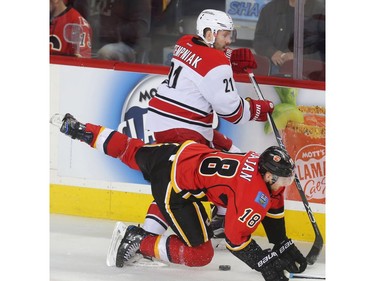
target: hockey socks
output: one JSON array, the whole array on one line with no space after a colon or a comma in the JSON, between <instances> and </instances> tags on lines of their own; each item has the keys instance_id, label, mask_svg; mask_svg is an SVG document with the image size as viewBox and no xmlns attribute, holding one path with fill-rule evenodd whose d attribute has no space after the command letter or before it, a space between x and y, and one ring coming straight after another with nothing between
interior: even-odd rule
<instances>
[{"instance_id":1,"label":"hockey socks","mask_svg":"<svg viewBox=\"0 0 375 281\"><path fill-rule=\"evenodd\" d=\"M187 246L177 235L172 235L168 236L164 235L160 235L156 236L149 235L142 240L140 247L140 251L143 255L156 258L160 260L169 262L177 264L181 264L192 267L204 266L210 263L214 255L214 251L212 246L211 241L207 241L207 242L198 246L192 247Z\"/></svg>"}]
</instances>

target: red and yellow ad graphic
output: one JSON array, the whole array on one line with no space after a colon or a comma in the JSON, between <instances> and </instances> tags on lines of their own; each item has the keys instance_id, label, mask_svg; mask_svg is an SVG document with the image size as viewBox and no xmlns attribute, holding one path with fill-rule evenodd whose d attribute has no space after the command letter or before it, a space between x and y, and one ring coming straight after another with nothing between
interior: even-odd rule
<instances>
[{"instance_id":1,"label":"red and yellow ad graphic","mask_svg":"<svg viewBox=\"0 0 375 281\"><path fill-rule=\"evenodd\" d=\"M274 87L280 98L281 103L277 104L272 115L278 129L280 130L283 142L288 152L296 164L296 173L299 179L304 192L309 202L325 204L326 194L326 167L325 114L325 107L321 106L305 106L296 104L298 90L294 88L288 88ZM285 198L289 200L301 201L300 196L294 182L286 190ZM266 134L272 131L268 123L265 127Z\"/></svg>"},{"instance_id":2,"label":"red and yellow ad graphic","mask_svg":"<svg viewBox=\"0 0 375 281\"><path fill-rule=\"evenodd\" d=\"M325 204L325 196L326 186L325 182L326 174L326 162L325 131L325 108L316 106L301 106L297 107L303 112L305 122L301 123L289 122L283 131L282 136L286 148L296 164L296 172L307 198L309 202L321 203ZM290 200L301 200L294 183L293 185L287 188L286 198Z\"/></svg>"}]
</instances>

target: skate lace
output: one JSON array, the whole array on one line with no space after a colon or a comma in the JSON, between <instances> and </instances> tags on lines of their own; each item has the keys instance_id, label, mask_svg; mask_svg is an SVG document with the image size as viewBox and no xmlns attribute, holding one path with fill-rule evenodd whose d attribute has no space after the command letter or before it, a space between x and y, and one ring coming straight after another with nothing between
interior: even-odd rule
<instances>
[{"instance_id":1,"label":"skate lace","mask_svg":"<svg viewBox=\"0 0 375 281\"><path fill-rule=\"evenodd\" d=\"M139 250L139 246L140 244L136 242L128 241L126 242L128 243L127 247L125 247L123 255L124 261L128 261L133 257L134 257L138 250Z\"/></svg>"}]
</instances>

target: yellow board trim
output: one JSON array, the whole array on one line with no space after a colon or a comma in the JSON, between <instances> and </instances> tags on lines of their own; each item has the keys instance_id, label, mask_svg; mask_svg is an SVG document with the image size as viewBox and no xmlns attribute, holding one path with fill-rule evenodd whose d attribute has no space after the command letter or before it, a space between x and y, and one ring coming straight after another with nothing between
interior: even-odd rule
<instances>
[{"instance_id":1,"label":"yellow board trim","mask_svg":"<svg viewBox=\"0 0 375 281\"><path fill-rule=\"evenodd\" d=\"M111 190L63 185L55 184L50 184L50 213L54 213L61 214L104 219L143 223L148 208L153 199L151 195L147 194L124 192ZM300 211L285 210L285 217L287 234L291 239L312 242L315 237L313 229L306 212ZM318 213L314 213L314 217L325 242L325 214ZM255 236L265 236L264 228L260 225L254 233ZM210 208L209 204L204 204L208 213Z\"/></svg>"},{"instance_id":2,"label":"yellow board trim","mask_svg":"<svg viewBox=\"0 0 375 281\"><path fill-rule=\"evenodd\" d=\"M87 217L108 219L111 220L119 220L133 222L143 222L148 208L153 199L151 195L147 194L124 192L110 190L72 186L68 186L55 184L50 184L50 212L54 213Z\"/></svg>"}]
</instances>

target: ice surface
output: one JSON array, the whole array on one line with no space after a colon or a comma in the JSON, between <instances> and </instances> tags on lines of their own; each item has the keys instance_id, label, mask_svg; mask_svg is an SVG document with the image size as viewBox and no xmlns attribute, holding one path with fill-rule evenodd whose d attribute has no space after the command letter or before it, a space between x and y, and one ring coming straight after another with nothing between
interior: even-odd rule
<instances>
[{"instance_id":1,"label":"ice surface","mask_svg":"<svg viewBox=\"0 0 375 281\"><path fill-rule=\"evenodd\" d=\"M215 250L215 254L211 263L204 267L191 268L180 265L170 264L164 267L146 266L128 266L123 268L107 267L106 262L106 256L115 221L51 214L50 219L50 281L95 281L99 280L114 281L123 281L127 280L148 281L225 281L243 280L252 281L265 281L259 273L251 269L225 249L221 243ZM317 276L325 276L325 248L315 264L307 268L303 274ZM294 241L298 247L305 256L311 248L311 243ZM264 237L254 237L263 249L270 246ZM231 265L231 271L219 271L219 264L226 264Z\"/></svg>"}]
</instances>

